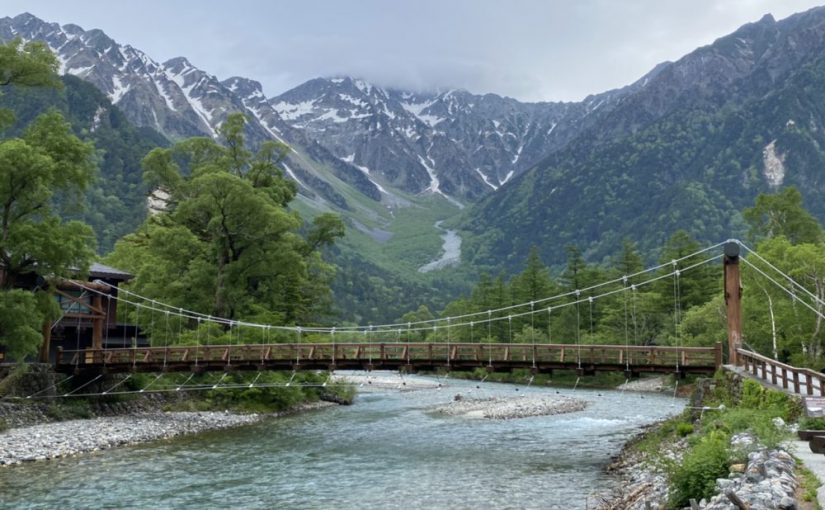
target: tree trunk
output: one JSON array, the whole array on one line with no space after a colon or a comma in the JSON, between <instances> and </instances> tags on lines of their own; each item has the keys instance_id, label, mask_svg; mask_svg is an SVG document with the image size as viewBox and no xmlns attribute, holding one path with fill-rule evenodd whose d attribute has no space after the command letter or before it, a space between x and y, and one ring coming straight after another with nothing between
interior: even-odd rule
<instances>
[{"instance_id":1,"label":"tree trunk","mask_svg":"<svg viewBox=\"0 0 825 510\"><path fill-rule=\"evenodd\" d=\"M226 317L226 297L225 268L228 261L226 250L219 250L217 264L218 262L216 281L214 312L215 317Z\"/></svg>"},{"instance_id":2,"label":"tree trunk","mask_svg":"<svg viewBox=\"0 0 825 510\"><path fill-rule=\"evenodd\" d=\"M773 358L778 361L778 350L776 328L774 311L771 296L763 286L762 288L763 292L766 296L768 300L769 314L771 323L772 341L772 346Z\"/></svg>"}]
</instances>

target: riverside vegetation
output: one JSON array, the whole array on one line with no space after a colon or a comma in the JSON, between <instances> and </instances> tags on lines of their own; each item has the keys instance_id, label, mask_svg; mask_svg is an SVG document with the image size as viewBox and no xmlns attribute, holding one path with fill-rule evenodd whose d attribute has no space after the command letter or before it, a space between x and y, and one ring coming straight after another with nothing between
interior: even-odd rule
<instances>
[{"instance_id":1,"label":"riverside vegetation","mask_svg":"<svg viewBox=\"0 0 825 510\"><path fill-rule=\"evenodd\" d=\"M704 384L704 396L694 403L698 408L688 408L680 415L655 426L627 446L618 465L625 477L636 478L636 482L625 488L623 495L632 494L635 490L642 491L642 486L656 480L664 484L653 488L651 494L665 500L667 509L677 509L689 506L690 500L707 501L705 508L716 508L715 502L728 502L724 495L711 499L724 489L736 487L742 499L763 497L764 487L758 485L766 475L751 474L751 465L756 465L755 471L767 472L762 464L774 466L789 462L789 467L780 469L775 474L778 479L784 471L788 474L782 478L786 498L792 496L799 484L798 495L813 508L819 508L816 502L816 489L820 484L812 474L790 462L782 444L791 437L789 424L797 424L800 428L825 427L825 420L813 420L802 416L802 407L799 399L765 387L748 378L736 383L734 375L720 370L714 378ZM782 497L768 494L776 505ZM649 474L639 474L639 470Z\"/></svg>"}]
</instances>

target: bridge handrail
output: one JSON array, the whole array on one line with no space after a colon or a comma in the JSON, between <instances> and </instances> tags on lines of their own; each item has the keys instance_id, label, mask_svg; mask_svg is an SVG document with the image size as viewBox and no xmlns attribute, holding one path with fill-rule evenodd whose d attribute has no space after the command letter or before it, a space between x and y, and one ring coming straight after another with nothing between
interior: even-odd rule
<instances>
[{"instance_id":1,"label":"bridge handrail","mask_svg":"<svg viewBox=\"0 0 825 510\"><path fill-rule=\"evenodd\" d=\"M688 366L697 364L718 366L721 362L721 344L711 347L652 346L638 346L611 344L480 343L458 342L374 342L221 344L185 345L137 347L118 347L101 349L61 350L57 360L57 365L124 363L137 364L186 361L194 358L205 361L221 359L227 360L270 360L276 357L298 359L343 358L410 359L442 358L456 361L489 356L492 352L506 360L529 357L546 361L548 356L558 357L561 361L579 359L587 363L624 363L640 353L645 363L662 365L672 363Z\"/></svg>"},{"instance_id":2,"label":"bridge handrail","mask_svg":"<svg viewBox=\"0 0 825 510\"><path fill-rule=\"evenodd\" d=\"M796 394L802 395L802 382L799 376L804 376L805 395L814 395L814 390L818 390L818 395L825 396L825 374L806 368L795 367L763 355L739 347L736 352L744 363L744 369L751 372L753 376L768 381L770 376L770 382L775 385L779 385L777 381L781 380L781 387ZM789 383L793 383L793 389L789 388ZM814 381L818 381L818 385L814 386ZM758 373L761 367L761 375ZM787 377L790 372L791 378ZM769 372L767 367L771 367Z\"/></svg>"},{"instance_id":3,"label":"bridge handrail","mask_svg":"<svg viewBox=\"0 0 825 510\"><path fill-rule=\"evenodd\" d=\"M594 348L614 350L636 350L640 351L657 350L668 352L700 352L711 353L715 351L716 347L640 345L605 344L545 343L496 343L474 342L387 342L373 341L371 342L318 342L296 343L260 343L238 344L202 344L198 345L180 344L165 346L119 347L102 348L97 350L106 352L111 351L154 350L165 350L203 348L236 348L270 346L289 347L334 346L348 347L385 345L395 347L402 346L451 346L468 347L473 346L514 347L522 347L533 346L553 349L564 348ZM82 349L64 349L63 353L82 352L91 351L91 347Z\"/></svg>"}]
</instances>

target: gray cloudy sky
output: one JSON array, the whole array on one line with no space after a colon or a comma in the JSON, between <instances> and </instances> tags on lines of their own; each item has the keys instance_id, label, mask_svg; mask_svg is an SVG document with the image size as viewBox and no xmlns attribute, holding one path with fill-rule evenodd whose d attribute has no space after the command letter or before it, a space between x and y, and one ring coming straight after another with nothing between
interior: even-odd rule
<instances>
[{"instance_id":1,"label":"gray cloudy sky","mask_svg":"<svg viewBox=\"0 0 825 510\"><path fill-rule=\"evenodd\" d=\"M182 54L199 67L223 80L235 74L262 81L266 95L276 95L313 77L344 74L362 77L383 85L417 89L459 87L475 93L492 92L525 100L580 100L586 95L629 84L663 60L673 60L770 12L778 19L814 6L820 2L803 0L509 0L295 0L291 1L215 0L184 1L164 0L118 1L113 0L2 0L0 16L12 16L27 11L48 21L78 24L85 29L100 28L121 44L131 44L159 62Z\"/></svg>"}]
</instances>

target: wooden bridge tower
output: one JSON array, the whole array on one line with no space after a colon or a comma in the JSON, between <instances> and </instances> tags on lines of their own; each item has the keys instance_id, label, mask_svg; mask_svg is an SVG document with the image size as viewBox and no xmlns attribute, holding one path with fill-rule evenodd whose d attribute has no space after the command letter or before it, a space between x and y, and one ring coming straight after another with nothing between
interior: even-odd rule
<instances>
[{"instance_id":1,"label":"wooden bridge tower","mask_svg":"<svg viewBox=\"0 0 825 510\"><path fill-rule=\"evenodd\" d=\"M728 363L738 365L737 349L741 347L742 332L741 317L741 303L742 291L739 268L740 245L735 242L729 242L724 245L724 293L726 306L729 353Z\"/></svg>"}]
</instances>

